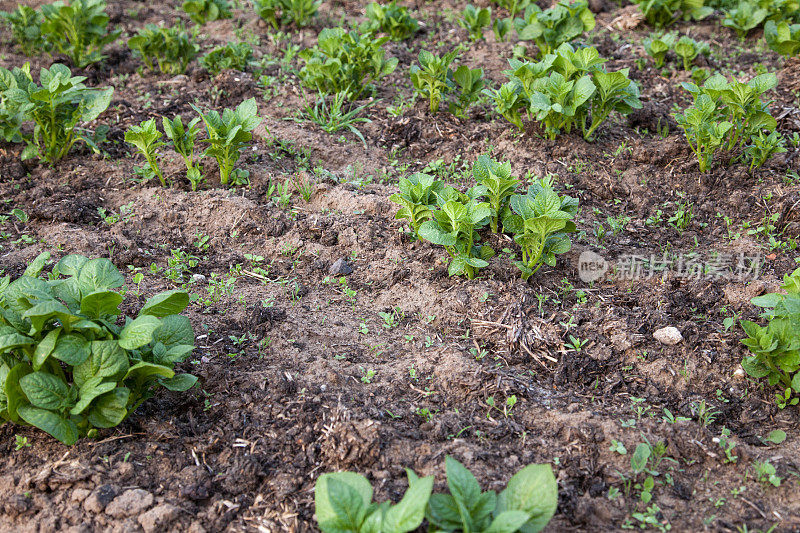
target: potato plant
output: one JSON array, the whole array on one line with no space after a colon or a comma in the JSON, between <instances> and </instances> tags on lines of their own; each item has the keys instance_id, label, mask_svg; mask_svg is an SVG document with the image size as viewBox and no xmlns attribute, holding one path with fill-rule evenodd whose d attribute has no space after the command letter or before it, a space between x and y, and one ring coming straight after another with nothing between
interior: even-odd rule
<instances>
[{"instance_id":1,"label":"potato plant","mask_svg":"<svg viewBox=\"0 0 800 533\"><path fill-rule=\"evenodd\" d=\"M687 20L691 19L696 21L704 19L713 13L713 8L704 5L704 0L634 0L650 25L660 28L670 25L680 19Z\"/></svg>"},{"instance_id":2,"label":"potato plant","mask_svg":"<svg viewBox=\"0 0 800 533\"><path fill-rule=\"evenodd\" d=\"M44 19L41 13L28 6L19 4L16 10L8 12L0 12L0 18L9 26L13 40L20 48L24 55L29 56L33 56L36 52L47 49L47 44L42 34L41 26Z\"/></svg>"},{"instance_id":3,"label":"potato plant","mask_svg":"<svg viewBox=\"0 0 800 533\"><path fill-rule=\"evenodd\" d=\"M750 301L765 310L762 316L768 320L766 327L751 321L742 321L741 325L748 337L741 341L752 354L743 358L742 365L747 374L757 379L766 378L770 386L777 387L776 400L780 408L797 404L800 397L800 267L792 273L784 276L782 288L787 294L772 293L754 298Z\"/></svg>"},{"instance_id":4,"label":"potato plant","mask_svg":"<svg viewBox=\"0 0 800 533\"><path fill-rule=\"evenodd\" d=\"M362 34L355 31L348 32L341 28L325 28L320 32L317 45L313 48L301 51L299 56L306 64L300 69L299 76L306 86L325 94L345 93L350 101L357 100L362 94L373 92L372 82L379 80L394 71L399 61L395 58L385 59L383 45L388 41L388 37L376 38L369 32Z\"/></svg>"},{"instance_id":5,"label":"potato plant","mask_svg":"<svg viewBox=\"0 0 800 533\"><path fill-rule=\"evenodd\" d=\"M252 58L253 49L247 42L241 42L239 43L229 43L223 46L217 47L201 57L200 63L212 76L216 76L223 70L229 69L233 70L244 71L247 67Z\"/></svg>"},{"instance_id":6,"label":"potato plant","mask_svg":"<svg viewBox=\"0 0 800 533\"><path fill-rule=\"evenodd\" d=\"M165 135L172 143L173 148L182 158L187 168L187 178L190 182L193 191L196 191L198 186L202 180L202 176L200 170L194 160L194 147L199 128L200 117L193 118L188 124L184 124L181 116L178 115L171 120L166 117L162 117L162 123Z\"/></svg>"},{"instance_id":7,"label":"potato plant","mask_svg":"<svg viewBox=\"0 0 800 533\"><path fill-rule=\"evenodd\" d=\"M167 185L157 160L159 156L157 149L166 144L160 141L162 134L157 128L155 119L151 118L138 125L131 126L125 133L125 142L126 142L136 147L138 152L145 158L146 162L144 166L135 168L135 173L145 180L149 180L157 176L162 186Z\"/></svg>"},{"instance_id":8,"label":"potato plant","mask_svg":"<svg viewBox=\"0 0 800 533\"><path fill-rule=\"evenodd\" d=\"M103 49L119 37L121 30L108 32L107 27L109 22L109 18L105 11L106 5L105 0L72 0L68 3L58 2L42 5L41 10L44 19L41 25L41 32L44 38L50 43L56 51L67 56L75 67L83 68L90 64L100 61L105 57L102 53Z\"/></svg>"},{"instance_id":9,"label":"potato plant","mask_svg":"<svg viewBox=\"0 0 800 533\"><path fill-rule=\"evenodd\" d=\"M194 41L193 35L185 30L180 24L167 28L149 24L127 41L127 45L135 54L141 58L146 68L152 71L157 69L164 74L175 75L185 73L189 64L197 55L200 47Z\"/></svg>"},{"instance_id":10,"label":"potato plant","mask_svg":"<svg viewBox=\"0 0 800 533\"><path fill-rule=\"evenodd\" d=\"M432 218L422 223L418 233L425 240L437 245L443 246L451 258L448 267L448 276L464 275L469 279L474 279L477 269L488 266L487 259L496 254L488 245L478 245L478 230L486 225L492 213L489 204L476 200L482 189L473 189L464 194L451 187L445 187L437 197L437 205L432 211Z\"/></svg>"},{"instance_id":11,"label":"potato plant","mask_svg":"<svg viewBox=\"0 0 800 533\"><path fill-rule=\"evenodd\" d=\"M604 61L595 48L583 48L576 50L566 42L558 48L555 54L548 54L539 62L509 60L511 69L505 72L510 80L497 89L484 91L494 102L496 111L522 131L524 127L522 116L528 114L541 125L546 136L552 140L562 133L569 133L575 128L580 129L585 139L590 140L597 129L614 110L626 115L634 109L641 107L638 86L628 78L628 69L608 73L601 67Z\"/></svg>"},{"instance_id":12,"label":"potato plant","mask_svg":"<svg viewBox=\"0 0 800 533\"><path fill-rule=\"evenodd\" d=\"M321 0L254 0L254 6L258 15L264 20L270 23L275 29L293 23L298 27L304 27L308 25L318 10L321 4Z\"/></svg>"},{"instance_id":13,"label":"potato plant","mask_svg":"<svg viewBox=\"0 0 800 533\"><path fill-rule=\"evenodd\" d=\"M183 2L182 7L183 11L187 13L192 21L199 25L203 25L208 22L223 19L228 19L232 17L231 8L231 3L227 0L188 0Z\"/></svg>"},{"instance_id":14,"label":"potato plant","mask_svg":"<svg viewBox=\"0 0 800 533\"><path fill-rule=\"evenodd\" d=\"M725 17L722 22L722 25L734 30L737 34L741 41L745 41L748 32L760 26L769 15L769 11L753 3L746 0L741 0L737 6L729 10L724 10Z\"/></svg>"},{"instance_id":15,"label":"potato plant","mask_svg":"<svg viewBox=\"0 0 800 533\"><path fill-rule=\"evenodd\" d=\"M484 28L491 25L491 8L477 8L469 3L464 10L461 17L458 21L459 25L467 30L472 41L476 42L484 39Z\"/></svg>"},{"instance_id":16,"label":"potato plant","mask_svg":"<svg viewBox=\"0 0 800 533\"><path fill-rule=\"evenodd\" d=\"M578 200L567 196L559 196L547 180L540 180L529 187L526 195L515 195L510 198L510 210L503 218L503 228L514 235L514 240L521 246L522 256L521 261L515 261L515 265L522 271L522 279L527 280L544 264L555 267L556 255L568 252L571 248L571 242L567 234L576 231L576 226L572 220L578 213Z\"/></svg>"},{"instance_id":17,"label":"potato plant","mask_svg":"<svg viewBox=\"0 0 800 533\"><path fill-rule=\"evenodd\" d=\"M366 6L366 14L368 21L364 27L364 31L371 31L377 33L385 33L394 41L401 41L406 40L414 36L419 28L419 24L416 19L410 16L406 7L397 5L397 0L394 0L387 4L382 4L374 1Z\"/></svg>"},{"instance_id":18,"label":"potato plant","mask_svg":"<svg viewBox=\"0 0 800 533\"><path fill-rule=\"evenodd\" d=\"M417 240L422 240L419 230L423 222L431 220L436 203L437 194L443 191L445 185L429 174L417 173L405 178L401 178L399 182L399 192L390 196L389 200L401 206L395 216L397 220L407 219L413 235Z\"/></svg>"},{"instance_id":19,"label":"potato plant","mask_svg":"<svg viewBox=\"0 0 800 533\"><path fill-rule=\"evenodd\" d=\"M656 68L663 68L667 52L673 49L677 38L675 33L669 33L658 36L652 35L643 41L644 48L647 54L653 58Z\"/></svg>"},{"instance_id":20,"label":"potato plant","mask_svg":"<svg viewBox=\"0 0 800 533\"><path fill-rule=\"evenodd\" d=\"M692 63L697 56L701 54L707 55L709 52L708 44L697 41L687 36L682 36L677 42L674 47L675 53L682 59L683 65L683 69L690 72Z\"/></svg>"},{"instance_id":21,"label":"potato plant","mask_svg":"<svg viewBox=\"0 0 800 533\"><path fill-rule=\"evenodd\" d=\"M594 15L588 8L587 2L583 0L577 0L573 2L566 0L560 0L556 5L544 11L536 4L532 3L526 7L522 18L515 18L514 23L519 39L524 41L532 39L539 49L539 56L541 57L552 52L561 45L572 41L595 27L596 23Z\"/></svg>"},{"instance_id":22,"label":"potato plant","mask_svg":"<svg viewBox=\"0 0 800 533\"><path fill-rule=\"evenodd\" d=\"M40 86L33 82L28 67L12 73L0 67L0 78L7 79L14 78L13 86L3 92L4 105L22 122L32 122L34 126L32 135L22 137L27 144L22 154L22 160L37 157L52 165L64 158L69 152L74 144L80 141L97 150L93 137L80 125L94 120L108 108L113 94L113 88L97 89L87 88L82 82L87 78L78 76L73 77L69 68L56 62L48 69L42 69L40 73Z\"/></svg>"},{"instance_id":23,"label":"potato plant","mask_svg":"<svg viewBox=\"0 0 800 533\"><path fill-rule=\"evenodd\" d=\"M446 456L445 464L449 493L438 493L431 495L426 511L426 517L431 525L441 531L470 531L487 533L498 532L509 532L538 533L545 528L555 513L558 499L558 485L549 465L528 465L512 476L505 489L498 494L493 491L482 492L475 476L462 464L450 456Z\"/></svg>"},{"instance_id":24,"label":"potato plant","mask_svg":"<svg viewBox=\"0 0 800 533\"><path fill-rule=\"evenodd\" d=\"M48 279L43 279L40 274L50 256L45 252L30 263L22 276L13 281L7 276L0 281L0 416L10 423L34 426L67 445L75 444L80 437L96 435L98 428L114 428L132 413L161 386L174 391L185 391L195 385L197 378L189 374L176 374L173 367L193 352L194 337L189 319L179 315L189 303L189 296L185 292L171 291L155 295L146 302L135 318L125 317L124 325L116 325L124 297L115 290L123 285L125 279L107 258L90 259L79 255L68 255L57 263Z\"/></svg>"},{"instance_id":25,"label":"potato plant","mask_svg":"<svg viewBox=\"0 0 800 533\"><path fill-rule=\"evenodd\" d=\"M500 495L493 491L482 492L475 476L464 465L447 455L445 462L449 493L432 493L434 477L419 478L411 469L406 469L409 486L399 503L393 505L389 502L372 503L373 490L369 481L361 475L351 472L326 473L319 477L315 486L315 513L317 522L323 533L347 531L362 532L402 533L415 530L427 519L431 530L447 532L468 531L479 533L497 533L508 532L538 533L544 529L554 514L557 506L557 483L549 465L528 465L514 475Z\"/></svg>"},{"instance_id":26,"label":"potato plant","mask_svg":"<svg viewBox=\"0 0 800 533\"><path fill-rule=\"evenodd\" d=\"M23 68L15 67L11 71L0 67L0 138L8 142L18 143L23 141L21 129L24 119L24 115L20 107L14 103L12 90L19 89L25 90L31 82L30 64L26 63Z\"/></svg>"},{"instance_id":27,"label":"potato plant","mask_svg":"<svg viewBox=\"0 0 800 533\"><path fill-rule=\"evenodd\" d=\"M800 24L791 24L785 21L777 22L773 21L769 21L765 24L764 31L764 35L767 43L771 49L780 54L791 57L797 56L800 52Z\"/></svg>"},{"instance_id":28,"label":"potato plant","mask_svg":"<svg viewBox=\"0 0 800 533\"><path fill-rule=\"evenodd\" d=\"M220 181L223 186L227 186L231 178L234 185L246 184L248 180L248 171L241 169L235 169L235 165L241 155L241 151L252 139L252 132L261 121L259 117L255 99L251 98L242 102L235 110L225 109L222 114L214 110L204 113L192 104L192 108L199 113L207 131L208 139L201 141L209 144L208 148L204 151L204 155L214 157L218 163L220 175Z\"/></svg>"}]
</instances>

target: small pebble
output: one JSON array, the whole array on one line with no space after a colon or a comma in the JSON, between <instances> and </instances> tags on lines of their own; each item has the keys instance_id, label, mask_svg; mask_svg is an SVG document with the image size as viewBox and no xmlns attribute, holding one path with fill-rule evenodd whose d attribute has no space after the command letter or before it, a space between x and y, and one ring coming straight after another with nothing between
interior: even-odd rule
<instances>
[{"instance_id":1,"label":"small pebble","mask_svg":"<svg viewBox=\"0 0 800 533\"><path fill-rule=\"evenodd\" d=\"M671 325L657 330L653 333L653 337L662 344L667 345L675 345L681 342L683 338L679 330Z\"/></svg>"},{"instance_id":2,"label":"small pebble","mask_svg":"<svg viewBox=\"0 0 800 533\"><path fill-rule=\"evenodd\" d=\"M329 274L334 276L343 275L347 275L353 272L353 268L349 265L345 259L341 258L334 262L331 266L329 270Z\"/></svg>"}]
</instances>

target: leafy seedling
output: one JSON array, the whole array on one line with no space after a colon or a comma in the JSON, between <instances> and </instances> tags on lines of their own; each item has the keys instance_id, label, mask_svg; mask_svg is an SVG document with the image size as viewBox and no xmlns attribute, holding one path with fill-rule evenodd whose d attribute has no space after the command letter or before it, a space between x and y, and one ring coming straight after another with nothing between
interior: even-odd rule
<instances>
[{"instance_id":1,"label":"leafy seedling","mask_svg":"<svg viewBox=\"0 0 800 533\"><path fill-rule=\"evenodd\" d=\"M221 115L216 111L212 110L205 114L192 104L193 109L200 114L207 131L208 139L204 140L209 145L204 154L215 158L219 166L221 185L226 186L233 175L235 185L247 183L248 172L237 168L234 173L235 165L241 155L241 150L252 140L252 132L261 121L257 113L257 106L254 98L242 102L235 110L225 109Z\"/></svg>"},{"instance_id":2,"label":"leafy seedling","mask_svg":"<svg viewBox=\"0 0 800 533\"><path fill-rule=\"evenodd\" d=\"M143 178L148 180L154 177L158 178L162 186L166 187L167 183L158 164L157 159L159 155L157 149L166 144L160 141L162 134L158 129L154 118L151 118L138 125L131 126L125 133L125 142L134 145L140 154L146 158L146 164L142 167L137 167L136 173Z\"/></svg>"},{"instance_id":3,"label":"leafy seedling","mask_svg":"<svg viewBox=\"0 0 800 533\"><path fill-rule=\"evenodd\" d=\"M197 117L193 119L186 125L184 125L182 118L179 114L171 120L165 117L162 118L162 126L167 137L172 143L174 149L182 157L187 168L187 178L190 182L194 192L197 188L202 179L202 176L199 168L195 165L194 158L194 148L197 135L199 131L199 123L201 119Z\"/></svg>"},{"instance_id":4,"label":"leafy seedling","mask_svg":"<svg viewBox=\"0 0 800 533\"><path fill-rule=\"evenodd\" d=\"M75 67L82 68L106 58L101 54L105 47L116 40L121 35L121 30L107 32L109 18L105 11L106 5L105 0L71 0L67 5L60 1L41 6L41 12L44 19L41 25L41 33L48 42L52 44L56 51L67 56Z\"/></svg>"}]
</instances>

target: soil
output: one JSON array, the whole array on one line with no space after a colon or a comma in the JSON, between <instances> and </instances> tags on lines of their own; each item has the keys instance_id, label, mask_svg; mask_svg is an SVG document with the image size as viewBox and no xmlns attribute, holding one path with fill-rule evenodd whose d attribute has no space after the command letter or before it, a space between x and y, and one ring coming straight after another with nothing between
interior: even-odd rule
<instances>
[{"instance_id":1,"label":"soil","mask_svg":"<svg viewBox=\"0 0 800 533\"><path fill-rule=\"evenodd\" d=\"M254 35L257 66L211 78L195 61L181 77L143 72L121 39L109 48L105 62L79 71L91 86L115 86L112 104L97 122L111 127L102 157L78 148L54 168L20 159L21 145L0 144L0 188L6 212L20 207L28 220L10 217L0 225L0 269L14 277L42 250L109 257L128 277L126 311L132 313L155 292L183 286L195 297L187 313L196 329L197 349L181 368L200 377L200 385L188 393L159 392L118 427L68 448L31 427L0 427L0 531L313 531L313 486L320 473L355 470L371 479L378 499L398 500L406 488L404 468L437 478L436 490L445 489L444 456L450 454L470 467L485 489L499 489L526 463L551 463L559 482L559 506L548 531L610 531L639 526L634 514L656 504L655 521L676 531L800 531L800 415L796 406L778 410L772 389L742 373L743 333L738 325L725 329L724 318L758 319L750 298L778 288L783 275L797 268L800 213L799 156L794 146L752 174L739 162L702 174L670 112L689 101L678 83L691 79L671 56L664 71L655 69L640 45L649 32L634 7L593 1L599 24L589 37L612 69L628 67L641 89L644 108L626 118L613 115L592 144L573 134L545 141L532 125L523 135L481 103L463 121L414 101L407 73L421 48L445 50L464 42L463 63L482 67L492 84L500 83L514 44L488 40L472 44L453 18L467 2L409 3L423 30L411 41L385 45L400 65L368 102L370 123L358 124L364 143L350 133L329 135L312 123L289 120L313 98L292 73L301 63L281 64L283 47L313 45L321 28L363 18L365 2L326 1L312 25L277 40L247 5L200 29L202 49ZM504 251L474 280L448 277L443 249L408 239L389 199L400 177L427 167L461 188L473 184L468 165L486 151L511 162L516 175L553 176L560 191L579 198L581 209L572 251L524 283ZM205 164L206 184L192 193L180 160L168 154L163 168L175 185L166 189L136 180L132 167L141 162L122 141L126 128L150 117L193 115L190 104L221 110L255 96L264 126L239 164L250 172L250 187L220 188L214 163ZM714 17L699 23L678 23L674 29L712 44L713 54L697 63L747 79L765 70L779 73L771 109L784 136L800 131L800 63L771 53L757 30L743 44ZM631 280L623 276L626 255L658 260L666 253L694 262L757 256L758 275L687 275L676 267ZM176 1L157 3L121 0L107 6L113 23L127 35L146 24L187 20ZM665 444L651 503L641 503L629 460L637 443ZM578 257L588 249L608 260L618 273L589 284L579 278ZM65 57L24 58L4 33L0 53L4 67L30 60L35 71ZM769 460L783 481L778 487L757 478L754 462ZM678 328L684 340L669 347L652 336L666 325ZM693 217L681 230L668 220L683 206L691 206ZM270 185L285 183L292 199L282 204ZM343 258L353 271L331 276L331 266ZM780 445L763 440L776 429L789 435ZM516 250L512 240L493 237L493 248ZM27 437L32 446L15 450L15 436ZM697 411L703 401L715 414L703 417ZM774 214L774 230L757 231ZM312 186L307 201L296 183ZM724 430L735 447L726 455ZM388 112L397 103L407 103L398 115ZM391 328L380 313L395 313ZM146 274L137 287L133 273Z\"/></svg>"}]
</instances>

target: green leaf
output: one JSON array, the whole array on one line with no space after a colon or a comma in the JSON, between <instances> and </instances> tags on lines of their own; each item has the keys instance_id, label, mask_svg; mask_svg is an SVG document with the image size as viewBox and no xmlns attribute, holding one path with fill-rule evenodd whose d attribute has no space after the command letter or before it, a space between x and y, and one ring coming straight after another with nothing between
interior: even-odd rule
<instances>
[{"instance_id":1,"label":"green leaf","mask_svg":"<svg viewBox=\"0 0 800 533\"><path fill-rule=\"evenodd\" d=\"M192 388L197 383L198 379L196 376L185 373L176 375L172 378L159 380L162 385L169 390L175 392L183 392Z\"/></svg>"},{"instance_id":2,"label":"green leaf","mask_svg":"<svg viewBox=\"0 0 800 533\"><path fill-rule=\"evenodd\" d=\"M91 356L82 363L74 368L73 373L73 378L77 386L81 387L90 379L94 377L109 378L109 380L118 381L126 374L129 368L128 356L120 346L117 341L91 341Z\"/></svg>"},{"instance_id":3,"label":"green leaf","mask_svg":"<svg viewBox=\"0 0 800 533\"><path fill-rule=\"evenodd\" d=\"M49 259L50 259L50 252L42 252L29 264L23 274L23 276L37 277L39 275Z\"/></svg>"},{"instance_id":4,"label":"green leaf","mask_svg":"<svg viewBox=\"0 0 800 533\"><path fill-rule=\"evenodd\" d=\"M785 432L781 430L774 430L769 433L766 440L775 444L780 444L785 441L787 436ZM800 374L796 375L800 376Z\"/></svg>"},{"instance_id":5,"label":"green leaf","mask_svg":"<svg viewBox=\"0 0 800 533\"><path fill-rule=\"evenodd\" d=\"M82 295L87 295L96 291L117 288L123 286L124 282L124 278L110 260L103 258L95 258L87 261L81 269L78 275L78 286Z\"/></svg>"},{"instance_id":6,"label":"green leaf","mask_svg":"<svg viewBox=\"0 0 800 533\"><path fill-rule=\"evenodd\" d=\"M32 405L43 409L54 410L59 410L66 406L69 396L69 390L66 384L59 378L51 374L38 371L26 375L21 378L19 382L22 390Z\"/></svg>"},{"instance_id":7,"label":"green leaf","mask_svg":"<svg viewBox=\"0 0 800 533\"><path fill-rule=\"evenodd\" d=\"M385 514L383 527L384 531L403 533L417 529L421 524L424 517L425 509L431 494L434 480L433 476L423 478L419 478L412 482L410 480L410 486L399 503L391 507Z\"/></svg>"},{"instance_id":8,"label":"green leaf","mask_svg":"<svg viewBox=\"0 0 800 533\"><path fill-rule=\"evenodd\" d=\"M22 405L18 410L20 417L26 422L49 434L64 444L70 446L76 443L78 439L78 431L75 423L68 419L66 419L51 411L35 407L31 405Z\"/></svg>"},{"instance_id":9,"label":"green leaf","mask_svg":"<svg viewBox=\"0 0 800 533\"><path fill-rule=\"evenodd\" d=\"M118 293L112 291L100 290L88 294L83 297L81 301L81 313L91 318L96 319L106 315L118 315L119 311L118 306L123 302L123 296Z\"/></svg>"},{"instance_id":10,"label":"green leaf","mask_svg":"<svg viewBox=\"0 0 800 533\"><path fill-rule=\"evenodd\" d=\"M639 443L631 457L631 468L636 475L644 470L651 454L651 449L649 444L645 443Z\"/></svg>"},{"instance_id":11,"label":"green leaf","mask_svg":"<svg viewBox=\"0 0 800 533\"><path fill-rule=\"evenodd\" d=\"M318 523L323 532L332 531L358 531L372 497L372 488L368 480L361 475L350 472L337 472L322 474L315 484L315 512Z\"/></svg>"},{"instance_id":12,"label":"green leaf","mask_svg":"<svg viewBox=\"0 0 800 533\"><path fill-rule=\"evenodd\" d=\"M19 363L12 368L8 373L5 380L4 391L6 396L8 416L10 421L14 423L19 423L18 407L29 403L20 386L20 380L26 375L32 372L31 366L23 363Z\"/></svg>"},{"instance_id":13,"label":"green leaf","mask_svg":"<svg viewBox=\"0 0 800 533\"><path fill-rule=\"evenodd\" d=\"M146 315L151 315L160 318L180 313L186 308L189 302L189 297L187 293L183 291L174 290L172 291L163 292L152 297L148 300L139 312L139 316Z\"/></svg>"},{"instance_id":14,"label":"green leaf","mask_svg":"<svg viewBox=\"0 0 800 533\"><path fill-rule=\"evenodd\" d=\"M63 328L59 327L50 331L39 343L35 348L33 357L31 362L34 370L39 370L44 363L54 350L56 345L57 340Z\"/></svg>"},{"instance_id":15,"label":"green leaf","mask_svg":"<svg viewBox=\"0 0 800 533\"><path fill-rule=\"evenodd\" d=\"M531 518L528 514L522 511L506 511L497 515L490 525L488 529L484 530L484 533L513 533L519 530Z\"/></svg>"},{"instance_id":16,"label":"green leaf","mask_svg":"<svg viewBox=\"0 0 800 533\"><path fill-rule=\"evenodd\" d=\"M55 358L73 367L80 365L86 361L91 352L91 345L84 336L74 333L66 333L59 336L51 355Z\"/></svg>"},{"instance_id":17,"label":"green leaf","mask_svg":"<svg viewBox=\"0 0 800 533\"><path fill-rule=\"evenodd\" d=\"M498 495L497 514L507 511L521 511L527 513L531 518L519 530L525 533L537 533L545 527L555 513L558 501L557 484L550 465L528 465L511 478L506 489Z\"/></svg>"},{"instance_id":18,"label":"green leaf","mask_svg":"<svg viewBox=\"0 0 800 533\"><path fill-rule=\"evenodd\" d=\"M127 350L132 350L137 349L150 343L153 338L153 334L161 325L161 320L151 315L141 315L126 325L120 333L119 342L119 346Z\"/></svg>"},{"instance_id":19,"label":"green leaf","mask_svg":"<svg viewBox=\"0 0 800 533\"><path fill-rule=\"evenodd\" d=\"M98 428L109 428L114 427L120 424L127 414L127 404L130 393L129 389L122 387L118 387L112 391L103 395L96 399L88 416L89 423Z\"/></svg>"},{"instance_id":20,"label":"green leaf","mask_svg":"<svg viewBox=\"0 0 800 533\"><path fill-rule=\"evenodd\" d=\"M94 399L115 389L117 385L115 382L103 381L103 377L93 377L85 382L80 388L78 395L79 399L75 406L71 409L70 414L77 416L85 411Z\"/></svg>"}]
</instances>

